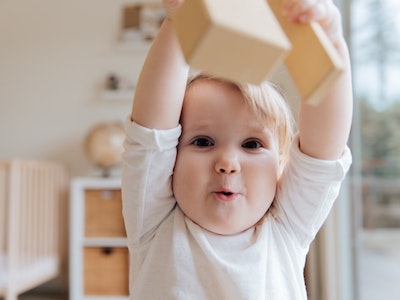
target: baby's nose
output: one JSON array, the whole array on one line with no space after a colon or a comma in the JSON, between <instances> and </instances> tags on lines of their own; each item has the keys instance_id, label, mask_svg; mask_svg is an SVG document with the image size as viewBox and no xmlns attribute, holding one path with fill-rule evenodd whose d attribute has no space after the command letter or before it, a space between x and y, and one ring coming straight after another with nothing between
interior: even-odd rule
<instances>
[{"instance_id":1,"label":"baby's nose","mask_svg":"<svg viewBox=\"0 0 400 300\"><path fill-rule=\"evenodd\" d=\"M217 161L215 165L215 170L217 173L224 174L232 174L240 172L241 168L239 161L239 159L232 154L228 154L226 153L220 157Z\"/></svg>"}]
</instances>

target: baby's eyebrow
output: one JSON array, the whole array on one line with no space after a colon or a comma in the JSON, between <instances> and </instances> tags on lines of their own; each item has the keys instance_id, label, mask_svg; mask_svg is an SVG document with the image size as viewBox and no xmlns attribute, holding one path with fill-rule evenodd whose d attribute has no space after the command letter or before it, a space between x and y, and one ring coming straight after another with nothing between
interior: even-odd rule
<instances>
[{"instance_id":1,"label":"baby's eyebrow","mask_svg":"<svg viewBox=\"0 0 400 300\"><path fill-rule=\"evenodd\" d=\"M197 123L188 127L189 126L186 126L185 130L196 131L211 130L213 128L211 122L201 122Z\"/></svg>"},{"instance_id":2,"label":"baby's eyebrow","mask_svg":"<svg viewBox=\"0 0 400 300\"><path fill-rule=\"evenodd\" d=\"M193 124L189 126L183 126L182 129L182 135L181 133L180 141L186 140L189 138L194 137L192 136L203 134L212 130L212 126L211 123L207 122L200 122L202 123Z\"/></svg>"},{"instance_id":3,"label":"baby's eyebrow","mask_svg":"<svg viewBox=\"0 0 400 300\"><path fill-rule=\"evenodd\" d=\"M264 136L270 140L271 140L276 137L272 129L266 126L261 125L260 123L255 124L251 124L250 122L249 126L253 128L252 130L254 133L255 134L259 134Z\"/></svg>"},{"instance_id":4,"label":"baby's eyebrow","mask_svg":"<svg viewBox=\"0 0 400 300\"><path fill-rule=\"evenodd\" d=\"M254 120L247 123L250 128L256 132L262 133L263 132L267 132L271 134L272 134L271 129L269 127Z\"/></svg>"}]
</instances>

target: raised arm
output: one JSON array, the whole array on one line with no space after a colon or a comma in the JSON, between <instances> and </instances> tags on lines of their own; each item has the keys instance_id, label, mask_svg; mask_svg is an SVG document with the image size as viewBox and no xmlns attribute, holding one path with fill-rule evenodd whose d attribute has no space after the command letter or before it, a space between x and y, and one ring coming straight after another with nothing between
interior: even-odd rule
<instances>
[{"instance_id":1,"label":"raised arm","mask_svg":"<svg viewBox=\"0 0 400 300\"><path fill-rule=\"evenodd\" d=\"M163 0L167 15L150 49L140 74L133 103L131 119L142 126L152 129L170 129L178 126L189 68L185 61L172 25L171 17L183 0Z\"/></svg>"},{"instance_id":2,"label":"raised arm","mask_svg":"<svg viewBox=\"0 0 400 300\"><path fill-rule=\"evenodd\" d=\"M337 159L343 151L348 139L351 125L353 101L352 94L351 67L347 45L343 37L340 14L337 8L331 0L284 0L284 9L288 17L297 22L302 22L306 23L312 21L318 21L324 29L341 56L345 65L344 71L333 87L328 93L318 106L313 106L303 103L300 104L299 114L300 148L304 154L317 158L330 160Z\"/></svg>"}]
</instances>

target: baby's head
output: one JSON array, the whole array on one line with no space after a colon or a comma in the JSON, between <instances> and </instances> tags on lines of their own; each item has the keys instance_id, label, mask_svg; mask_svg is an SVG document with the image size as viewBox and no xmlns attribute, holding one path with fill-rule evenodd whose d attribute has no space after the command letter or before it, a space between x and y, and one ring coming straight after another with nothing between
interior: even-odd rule
<instances>
[{"instance_id":1,"label":"baby's head","mask_svg":"<svg viewBox=\"0 0 400 300\"><path fill-rule=\"evenodd\" d=\"M289 152L294 132L293 130L294 122L291 110L283 94L276 85L268 81L263 82L261 85L243 84L226 81L225 80L202 74L198 74L189 78L187 86L187 91L200 80L207 81L216 81L231 87L232 89L240 91L243 96L244 104L253 112L255 120L256 119L265 126L271 128L279 142L280 164L280 170L282 171L289 157Z\"/></svg>"},{"instance_id":2,"label":"baby's head","mask_svg":"<svg viewBox=\"0 0 400 300\"><path fill-rule=\"evenodd\" d=\"M258 86L237 84L203 75L199 75L189 81L186 92L181 116L182 134L179 144L173 179L173 189L178 204L186 216L203 228L218 234L234 234L252 227L265 215L275 196L276 186L287 158L292 137L292 117L286 102L278 91L269 82Z\"/></svg>"}]
</instances>

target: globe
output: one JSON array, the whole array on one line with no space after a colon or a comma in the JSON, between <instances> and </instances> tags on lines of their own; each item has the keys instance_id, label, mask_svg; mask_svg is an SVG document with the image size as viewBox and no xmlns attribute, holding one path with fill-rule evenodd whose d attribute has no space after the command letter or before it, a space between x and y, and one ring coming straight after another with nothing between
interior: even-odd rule
<instances>
[{"instance_id":1,"label":"globe","mask_svg":"<svg viewBox=\"0 0 400 300\"><path fill-rule=\"evenodd\" d=\"M85 151L87 156L93 164L101 168L103 172L103 176L109 176L111 169L120 165L122 160L121 155L123 151L123 143L125 139L125 134L123 126L120 122L105 122L96 125L89 130L85 139Z\"/></svg>"}]
</instances>

